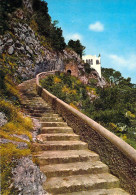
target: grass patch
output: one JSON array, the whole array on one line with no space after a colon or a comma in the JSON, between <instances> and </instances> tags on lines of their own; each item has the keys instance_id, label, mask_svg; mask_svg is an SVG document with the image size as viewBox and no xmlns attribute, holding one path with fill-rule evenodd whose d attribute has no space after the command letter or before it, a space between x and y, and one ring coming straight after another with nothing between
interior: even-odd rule
<instances>
[{"instance_id":1,"label":"grass patch","mask_svg":"<svg viewBox=\"0 0 136 195\"><path fill-rule=\"evenodd\" d=\"M17 142L24 142L28 144L28 148L30 147L30 143L32 141L32 133L31 133L33 126L32 121L29 117L25 117L20 111L19 107L18 107L14 104L11 102L1 99L0 102L0 112L6 113L5 114L8 121L8 122L0 128L0 138L2 138ZM12 182L11 180L12 176L11 170L16 164L16 159L18 159L24 156L26 156L30 154L30 149L19 149L16 145L12 143L7 143L9 144L2 144L0 149L1 151L1 171L2 169L1 176L2 181L1 185L2 189L2 194L6 195L11 194L15 194L15 191L12 192L13 189L9 187ZM14 134L19 135L27 135L30 141L30 142L24 140L20 138L14 136Z\"/></svg>"},{"instance_id":2,"label":"grass patch","mask_svg":"<svg viewBox=\"0 0 136 195\"><path fill-rule=\"evenodd\" d=\"M13 167L15 167L16 163L16 159L18 159L24 156L26 156L30 154L30 149L25 149L21 150L17 148L14 144L10 143L6 144L2 144L0 147L1 157L1 188L1 193L4 195L14 194L12 192L12 188L10 188L10 186L12 182L11 177L12 179L12 174L11 172Z\"/></svg>"}]
</instances>

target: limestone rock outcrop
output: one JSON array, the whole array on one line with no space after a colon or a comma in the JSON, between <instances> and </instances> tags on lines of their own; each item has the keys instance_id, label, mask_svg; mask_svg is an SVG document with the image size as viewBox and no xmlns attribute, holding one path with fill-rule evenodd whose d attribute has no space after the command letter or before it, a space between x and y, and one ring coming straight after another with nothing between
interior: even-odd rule
<instances>
[{"instance_id":1,"label":"limestone rock outcrop","mask_svg":"<svg viewBox=\"0 0 136 195\"><path fill-rule=\"evenodd\" d=\"M17 68L15 74L22 78L24 80L26 80L34 77L37 73L52 70L64 71L65 67L65 63L67 60L74 59L79 66L81 64L81 60L79 56L73 51L68 52L70 51L65 50L61 53L58 53L51 51L44 46L42 45L44 44L41 39L40 41L40 36L36 34L32 28L27 24L20 21L19 23L18 23L13 20L11 23L11 31L7 32L4 36L0 36L0 54L10 55L10 56L14 62ZM7 65L8 67L8 61L7 63L6 61Z\"/></svg>"}]
</instances>

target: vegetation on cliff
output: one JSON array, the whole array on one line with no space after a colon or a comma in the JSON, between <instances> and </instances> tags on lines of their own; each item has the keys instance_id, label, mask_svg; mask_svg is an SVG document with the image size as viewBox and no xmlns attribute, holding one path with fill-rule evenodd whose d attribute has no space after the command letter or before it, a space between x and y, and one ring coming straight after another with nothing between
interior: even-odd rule
<instances>
[{"instance_id":1,"label":"vegetation on cliff","mask_svg":"<svg viewBox=\"0 0 136 195\"><path fill-rule=\"evenodd\" d=\"M76 53L80 55L81 59L84 53L85 47L81 44L80 40L75 40L77 41L71 40L69 40L68 45L68 47L72 48Z\"/></svg>"},{"instance_id":2,"label":"vegetation on cliff","mask_svg":"<svg viewBox=\"0 0 136 195\"><path fill-rule=\"evenodd\" d=\"M6 30L9 30L9 15L13 12L18 8L22 7L22 5L23 1L21 0L3 0L5 1L1 1L0 4L0 34L4 34Z\"/></svg>"},{"instance_id":3,"label":"vegetation on cliff","mask_svg":"<svg viewBox=\"0 0 136 195\"><path fill-rule=\"evenodd\" d=\"M34 18L38 26L38 31L39 33L47 38L49 43L50 43L52 48L56 51L62 51L66 46L64 38L62 34L63 31L62 30L60 27L57 27L57 21L52 22L51 19L51 18L48 12L48 7L46 2L45 1L37 0L33 0L33 6L34 14L33 18Z\"/></svg>"},{"instance_id":4,"label":"vegetation on cliff","mask_svg":"<svg viewBox=\"0 0 136 195\"><path fill-rule=\"evenodd\" d=\"M22 156L26 156L30 154L30 152L29 145L30 145L29 141L25 141L22 136L27 136L28 140L32 141L32 138L31 131L33 128L32 120L28 117L24 116L20 108L20 103L21 97L19 92L16 86L18 79L17 77L13 77L13 73L14 73L16 67L13 62L9 62L9 67L6 66L4 62L4 58L6 60L8 59L4 55L0 62L1 62L5 65L4 66L0 66L0 111L1 115L5 117L5 122L0 121L0 133L1 143L2 143L0 148L1 158L1 193L4 194L13 194L13 187L9 188L12 182L11 172L13 167L16 165L16 160L22 157ZM22 148L18 147L21 145L25 145L26 148ZM14 193L15 195L15 190Z\"/></svg>"},{"instance_id":5,"label":"vegetation on cliff","mask_svg":"<svg viewBox=\"0 0 136 195\"><path fill-rule=\"evenodd\" d=\"M51 47L56 51L62 51L66 46L64 38L62 34L62 29L59 27L57 27L57 23L59 23L55 21L53 22L52 23L51 18L48 12L48 7L46 2L41 0L33 0L32 3L33 12L29 14L29 21L27 17L27 20L24 22L27 22L29 25L32 21L34 29L41 35L47 38L48 45L49 44L51 44ZM6 32L4 31L10 30L10 26L11 14L19 8L22 8L25 12L25 8L23 6L23 0L16 0L10 1L12 0L5 0L7 1L2 1L0 5L0 34L4 34ZM26 17L27 15L28 13L26 13Z\"/></svg>"},{"instance_id":6,"label":"vegetation on cliff","mask_svg":"<svg viewBox=\"0 0 136 195\"><path fill-rule=\"evenodd\" d=\"M1 74L0 77L0 85L0 113L5 116L6 123L2 125L0 121L0 136L2 143L0 148L1 158L1 193L4 194L12 194L13 189L8 187L10 186L12 181L11 178L11 172L16 163L16 159L18 159L22 157L22 156L26 156L30 154L30 152L29 145L30 145L29 141L25 141L22 136L26 136L31 140L32 140L31 129L32 131L33 127L31 119L25 116L23 116L19 107L20 97L19 93L12 79L7 75ZM21 148L18 146L22 143L29 147L27 148Z\"/></svg>"},{"instance_id":7,"label":"vegetation on cliff","mask_svg":"<svg viewBox=\"0 0 136 195\"><path fill-rule=\"evenodd\" d=\"M87 115L110 130L117 135L123 139L135 148L136 148L136 127L135 129L136 121L136 90L135 86L129 81L121 76L120 77L122 78L119 83L115 85L115 83L108 87L102 88L94 87L94 83L88 85L84 85L79 79L73 76L67 75L63 73L58 74L54 76L54 75L49 76L41 81L41 85L59 98ZM105 74L108 74L109 69L105 69ZM95 98L90 100L91 95L95 95ZM112 78L116 81L116 76ZM115 70L112 71L116 72Z\"/></svg>"}]
</instances>

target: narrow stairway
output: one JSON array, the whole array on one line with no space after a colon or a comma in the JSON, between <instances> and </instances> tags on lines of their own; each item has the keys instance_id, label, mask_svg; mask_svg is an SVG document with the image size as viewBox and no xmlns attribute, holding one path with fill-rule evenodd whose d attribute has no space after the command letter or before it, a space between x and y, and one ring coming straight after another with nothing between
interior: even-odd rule
<instances>
[{"instance_id":1,"label":"narrow stairway","mask_svg":"<svg viewBox=\"0 0 136 195\"><path fill-rule=\"evenodd\" d=\"M27 112L33 117L37 118L40 122L42 126L40 134L37 137L37 143L33 143L32 147L33 155L37 158L41 171L44 172L47 178L46 182L44 184L44 188L49 194L82 195L127 195L129 194L119 187L119 179L109 173L108 167L103 163L99 160L99 155L89 150L87 143L80 141L80 139L60 116L54 112L46 102L40 97L36 94L35 85L35 80L30 80L20 85L20 91L22 92L23 102L23 106Z\"/></svg>"}]
</instances>

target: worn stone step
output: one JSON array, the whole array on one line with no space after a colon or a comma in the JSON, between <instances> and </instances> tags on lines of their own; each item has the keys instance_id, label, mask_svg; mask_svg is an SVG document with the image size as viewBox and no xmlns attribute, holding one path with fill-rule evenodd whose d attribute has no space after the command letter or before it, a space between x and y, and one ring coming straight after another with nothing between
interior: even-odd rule
<instances>
[{"instance_id":1,"label":"worn stone step","mask_svg":"<svg viewBox=\"0 0 136 195\"><path fill-rule=\"evenodd\" d=\"M40 110L36 109L31 109L30 113L31 112L37 112L37 113L50 112L51 111L52 113L53 109L49 108L45 108L41 110L39 109Z\"/></svg>"},{"instance_id":2,"label":"worn stone step","mask_svg":"<svg viewBox=\"0 0 136 195\"><path fill-rule=\"evenodd\" d=\"M48 141L65 141L72 140L70 141L79 140L79 135L73 134L75 133L69 134L63 133L65 134L61 133L57 133L55 134L41 134L37 136L37 141L45 143L43 142Z\"/></svg>"},{"instance_id":3,"label":"worn stone step","mask_svg":"<svg viewBox=\"0 0 136 195\"><path fill-rule=\"evenodd\" d=\"M48 111L45 111L45 112L38 115L38 114L37 112L36 116L33 116L42 122L41 119L42 118L43 118L48 114L53 115L54 113L54 111L52 110ZM44 122L44 121L43 120L43 122Z\"/></svg>"},{"instance_id":4,"label":"worn stone step","mask_svg":"<svg viewBox=\"0 0 136 195\"><path fill-rule=\"evenodd\" d=\"M29 99L25 100L26 105L27 104L31 104L42 105L42 101L38 101L40 102L30 99L32 100L27 100Z\"/></svg>"},{"instance_id":5,"label":"worn stone step","mask_svg":"<svg viewBox=\"0 0 136 195\"><path fill-rule=\"evenodd\" d=\"M49 113L53 113L55 111L51 110L44 110L44 112L37 111L39 112L36 111L29 113L31 116L36 117L44 117L44 114Z\"/></svg>"},{"instance_id":6,"label":"worn stone step","mask_svg":"<svg viewBox=\"0 0 136 195\"><path fill-rule=\"evenodd\" d=\"M40 98L36 98L32 97L33 98L27 98L25 101L29 103L33 102L38 103L39 103L43 102L42 98L38 97Z\"/></svg>"},{"instance_id":7,"label":"worn stone step","mask_svg":"<svg viewBox=\"0 0 136 195\"><path fill-rule=\"evenodd\" d=\"M63 121L62 117L43 117L39 119L42 121L45 122L63 122Z\"/></svg>"},{"instance_id":8,"label":"worn stone step","mask_svg":"<svg viewBox=\"0 0 136 195\"><path fill-rule=\"evenodd\" d=\"M55 194L64 193L78 192L82 191L93 190L97 189L97 190L102 188L106 189L113 188L118 188L119 186L119 180L114 176L108 173L103 173L99 174L95 174L81 175L76 175L64 177L55 177L47 178L46 182L44 184L44 188L47 192Z\"/></svg>"},{"instance_id":9,"label":"worn stone step","mask_svg":"<svg viewBox=\"0 0 136 195\"><path fill-rule=\"evenodd\" d=\"M45 112L44 117L54 117L52 118L56 117L59 117L59 115L54 113L46 113Z\"/></svg>"},{"instance_id":10,"label":"worn stone step","mask_svg":"<svg viewBox=\"0 0 136 195\"><path fill-rule=\"evenodd\" d=\"M67 127L67 123L63 122L40 122L41 126L44 127Z\"/></svg>"},{"instance_id":11,"label":"worn stone step","mask_svg":"<svg viewBox=\"0 0 136 195\"><path fill-rule=\"evenodd\" d=\"M88 147L87 143L79 141L47 141L46 143L42 144L37 143L33 143L31 147L31 150L37 152L35 151L50 150L76 150L81 149L79 150L87 149Z\"/></svg>"},{"instance_id":12,"label":"worn stone step","mask_svg":"<svg viewBox=\"0 0 136 195\"><path fill-rule=\"evenodd\" d=\"M89 161L87 160L95 161L99 160L99 155L94 152L87 150L67 150L63 151L42 151L37 153L33 153L33 155L37 158L39 165L40 165L55 164L65 163L78 162Z\"/></svg>"},{"instance_id":13,"label":"worn stone step","mask_svg":"<svg viewBox=\"0 0 136 195\"><path fill-rule=\"evenodd\" d=\"M41 133L46 133L47 135L47 133L51 134L56 133L65 133L70 134L68 133L73 133L73 129L69 127L44 127L41 129Z\"/></svg>"},{"instance_id":14,"label":"worn stone step","mask_svg":"<svg viewBox=\"0 0 136 195\"><path fill-rule=\"evenodd\" d=\"M42 103L41 101L41 103L30 101L32 102L28 101L30 102L26 102L26 105L28 105L32 107L46 107L47 104Z\"/></svg>"},{"instance_id":15,"label":"worn stone step","mask_svg":"<svg viewBox=\"0 0 136 195\"><path fill-rule=\"evenodd\" d=\"M71 163L57 164L41 166L40 168L42 172L46 173L45 174L48 178L51 177L69 176L74 175L97 174L108 172L108 166L99 161L88 161L86 162L81 162Z\"/></svg>"},{"instance_id":16,"label":"worn stone step","mask_svg":"<svg viewBox=\"0 0 136 195\"><path fill-rule=\"evenodd\" d=\"M45 106L39 106L31 107L32 110L41 110L41 111L46 109L48 107L44 105Z\"/></svg>"},{"instance_id":17,"label":"worn stone step","mask_svg":"<svg viewBox=\"0 0 136 195\"><path fill-rule=\"evenodd\" d=\"M87 191L75 192L69 193L57 194L60 195L131 195L123 190L124 189L118 188L113 188L111 189L105 189L91 190Z\"/></svg>"},{"instance_id":18,"label":"worn stone step","mask_svg":"<svg viewBox=\"0 0 136 195\"><path fill-rule=\"evenodd\" d=\"M30 116L35 117L42 117L42 114L40 113L30 113Z\"/></svg>"},{"instance_id":19,"label":"worn stone step","mask_svg":"<svg viewBox=\"0 0 136 195\"><path fill-rule=\"evenodd\" d=\"M38 113L42 114L47 111L44 109L43 110L39 109L26 109L27 112L32 113Z\"/></svg>"}]
</instances>

